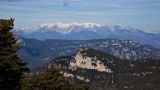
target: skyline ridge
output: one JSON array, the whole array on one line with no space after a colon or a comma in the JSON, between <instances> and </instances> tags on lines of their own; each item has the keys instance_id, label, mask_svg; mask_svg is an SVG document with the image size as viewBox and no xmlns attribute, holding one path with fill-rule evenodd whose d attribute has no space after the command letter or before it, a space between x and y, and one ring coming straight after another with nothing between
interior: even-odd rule
<instances>
[{"instance_id":1,"label":"skyline ridge","mask_svg":"<svg viewBox=\"0 0 160 90\"><path fill-rule=\"evenodd\" d=\"M160 32L155 32L145 31L141 29L132 27L125 25L127 26L118 24L116 25L110 25L102 24L91 22L82 23L80 22L68 22L70 23L63 22L59 22L57 23L46 23L34 26L35 27L14 27L14 30L21 30L25 32L27 32L27 30L30 30L30 32L38 31L38 29L46 27L44 28L48 29L59 28L59 30L57 31L64 29L67 31L71 30L69 29L75 26L86 28L90 28L89 29L93 28L93 29L97 27L98 28L102 27L106 27L107 30L107 28L110 29L112 31L113 29L113 32L116 27L119 28L124 29L130 31L141 31L147 33L160 34Z\"/></svg>"},{"instance_id":2,"label":"skyline ridge","mask_svg":"<svg viewBox=\"0 0 160 90\"><path fill-rule=\"evenodd\" d=\"M118 24L132 27L141 29L141 30L149 32L160 32L159 28L160 8L160 1L158 0L136 0L132 1L128 0L98 0L0 0L0 12L1 18L12 18L16 19L15 26L20 27L31 27L45 23L49 23L56 22L54 23L61 22L91 22L109 25L116 25Z\"/></svg>"}]
</instances>

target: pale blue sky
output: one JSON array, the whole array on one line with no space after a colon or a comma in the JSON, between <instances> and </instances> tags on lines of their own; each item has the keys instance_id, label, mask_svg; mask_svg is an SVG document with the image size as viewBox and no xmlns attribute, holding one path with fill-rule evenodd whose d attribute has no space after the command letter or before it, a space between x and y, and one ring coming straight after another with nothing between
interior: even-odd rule
<instances>
[{"instance_id":1,"label":"pale blue sky","mask_svg":"<svg viewBox=\"0 0 160 90\"><path fill-rule=\"evenodd\" d=\"M156 32L160 33L160 0L0 0L0 18L8 18L12 17L16 19L15 24L16 27L32 27L45 23L69 22L89 22L98 23L106 25L119 25L130 26L134 28L138 28L148 32Z\"/></svg>"}]
</instances>

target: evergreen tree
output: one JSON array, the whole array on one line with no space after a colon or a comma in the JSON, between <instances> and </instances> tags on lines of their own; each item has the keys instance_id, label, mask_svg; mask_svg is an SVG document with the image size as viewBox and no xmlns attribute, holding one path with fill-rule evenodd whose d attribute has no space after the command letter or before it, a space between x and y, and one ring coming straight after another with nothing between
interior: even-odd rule
<instances>
[{"instance_id":1,"label":"evergreen tree","mask_svg":"<svg viewBox=\"0 0 160 90\"><path fill-rule=\"evenodd\" d=\"M16 39L14 37L13 33L10 31L13 29L14 23L14 19L7 20L1 19L0 20L0 90L20 90L21 86L21 81L23 77L23 72L24 72L29 69L26 68L26 64L21 61L16 54L17 51L19 47L18 47Z\"/></svg>"},{"instance_id":2,"label":"evergreen tree","mask_svg":"<svg viewBox=\"0 0 160 90\"><path fill-rule=\"evenodd\" d=\"M41 71L34 73L30 74L28 78L26 78L25 82L24 82L22 90L90 90L89 87L90 86L85 85L75 86L71 83L61 74L60 74L59 70L54 67L52 67L48 69L45 69Z\"/></svg>"},{"instance_id":3,"label":"evergreen tree","mask_svg":"<svg viewBox=\"0 0 160 90\"><path fill-rule=\"evenodd\" d=\"M28 81L26 77L26 80L24 80L29 82L24 82L26 83L22 85L24 85L22 90L74 90L73 84L72 86L64 77L62 77L64 76L60 74L58 69L52 68L45 70L35 73L29 77Z\"/></svg>"}]
</instances>

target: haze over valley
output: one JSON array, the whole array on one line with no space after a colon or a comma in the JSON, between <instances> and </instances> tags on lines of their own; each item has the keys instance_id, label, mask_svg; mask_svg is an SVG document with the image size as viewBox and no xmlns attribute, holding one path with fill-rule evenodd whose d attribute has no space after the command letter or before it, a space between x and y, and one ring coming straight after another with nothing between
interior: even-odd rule
<instances>
[{"instance_id":1,"label":"haze over valley","mask_svg":"<svg viewBox=\"0 0 160 90\"><path fill-rule=\"evenodd\" d=\"M160 0L0 0L0 90L160 90L160 16Z\"/></svg>"}]
</instances>

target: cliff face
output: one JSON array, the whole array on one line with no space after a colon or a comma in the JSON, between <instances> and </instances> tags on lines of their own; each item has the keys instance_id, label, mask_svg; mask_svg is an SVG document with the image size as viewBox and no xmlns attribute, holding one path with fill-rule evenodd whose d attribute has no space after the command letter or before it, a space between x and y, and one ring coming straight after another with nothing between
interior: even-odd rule
<instances>
[{"instance_id":1,"label":"cliff face","mask_svg":"<svg viewBox=\"0 0 160 90\"><path fill-rule=\"evenodd\" d=\"M103 62L100 61L102 60L98 60L97 56L92 57L84 56L88 54L86 53L82 53L83 50L87 50L87 48L85 49L80 49L78 53L75 55L73 60L71 61L70 62L69 66L72 70L73 67L73 69L80 68L87 69L91 69L102 72L106 72L111 73L112 72L111 69L110 69L106 66L105 66Z\"/></svg>"}]
</instances>

